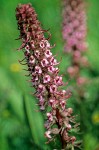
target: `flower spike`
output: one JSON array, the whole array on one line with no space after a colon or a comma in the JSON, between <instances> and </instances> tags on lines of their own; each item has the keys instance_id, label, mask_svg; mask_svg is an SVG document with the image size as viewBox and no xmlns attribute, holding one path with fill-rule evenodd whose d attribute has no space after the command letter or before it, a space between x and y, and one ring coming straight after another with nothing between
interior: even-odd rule
<instances>
[{"instance_id":1,"label":"flower spike","mask_svg":"<svg viewBox=\"0 0 99 150\"><path fill-rule=\"evenodd\" d=\"M68 131L74 127L71 125L72 115L72 108L67 108L66 104L67 100L70 96L66 90L61 90L60 87L63 86L63 81L62 76L59 76L59 68L57 67L59 64L53 55L50 49L52 48L52 47L49 42L44 36L44 32L47 32L41 28L40 23L37 18L37 15L34 9L35 8L32 8L31 4L22 4L24 5L19 5L16 9L16 18L18 22L18 29L20 30L20 34L19 38L21 38L22 44L20 51L22 48L26 59L26 60L28 68L29 74L31 76L31 80L32 85L35 89L35 95L38 100L38 104L41 111L47 110L45 109L50 106L50 112L46 112L46 116L45 129L46 127L45 137L48 138L48 141L52 141L53 138L53 141L58 134L59 134L61 138L62 144L64 149L68 144L73 144L76 139L75 137L70 135ZM55 128L54 125L58 125ZM65 142L65 147L64 146L63 142L64 144Z\"/></svg>"}]
</instances>

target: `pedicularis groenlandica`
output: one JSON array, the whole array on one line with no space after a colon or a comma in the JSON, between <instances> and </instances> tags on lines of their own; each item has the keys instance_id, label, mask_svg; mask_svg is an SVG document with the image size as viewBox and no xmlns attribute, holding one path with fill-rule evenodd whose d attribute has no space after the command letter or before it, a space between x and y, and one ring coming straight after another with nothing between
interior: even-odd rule
<instances>
[{"instance_id":1,"label":"pedicularis groenlandica","mask_svg":"<svg viewBox=\"0 0 99 150\"><path fill-rule=\"evenodd\" d=\"M34 94L38 100L38 104L41 111L46 111L45 125L44 125L46 129L45 136L46 137L48 138L48 142L54 140L57 135L60 135L61 140L62 144L62 148L64 148L65 149L69 144L74 145L76 139L74 135L73 137L70 132L75 126L75 116L72 116L73 110L72 108L67 108L66 104L68 99L71 95L67 90L62 90L64 89L60 88L66 84L63 82L62 76L59 75L59 70L58 66L59 64L53 55L51 51L52 48L54 47L50 45L49 40L44 37L44 33L48 31L42 29L41 27L41 23L38 21L36 12L35 12L34 8L32 8L31 4L25 4L21 5L20 3L16 9L16 18L18 22L18 29L20 30L20 34L19 38L22 42L22 43L21 47L17 50L22 50L24 54L25 58L22 60L26 61L26 64L28 68L29 74L31 78L31 81L30 79L32 85L35 89L35 94ZM19 62L22 63L22 61Z\"/></svg>"},{"instance_id":2,"label":"pedicularis groenlandica","mask_svg":"<svg viewBox=\"0 0 99 150\"><path fill-rule=\"evenodd\" d=\"M88 65L88 61L86 56L84 56L84 53L87 49L87 45L88 45L86 41L87 27L86 22L87 24L86 18L87 20L85 7L86 5L84 0L63 0L63 26L62 30L65 47L64 45L64 52L69 53L71 56L71 66L68 67L67 72L68 72L70 77L73 77L76 81L78 85L81 85L86 82L86 78L82 77L81 76L81 71L82 67L87 67Z\"/></svg>"}]
</instances>

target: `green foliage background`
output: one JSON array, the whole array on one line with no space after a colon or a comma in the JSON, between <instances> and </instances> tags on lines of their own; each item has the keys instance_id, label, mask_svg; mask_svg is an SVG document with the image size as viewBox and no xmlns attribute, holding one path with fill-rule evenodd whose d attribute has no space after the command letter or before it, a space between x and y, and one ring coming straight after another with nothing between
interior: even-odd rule
<instances>
[{"instance_id":1,"label":"green foliage background","mask_svg":"<svg viewBox=\"0 0 99 150\"><path fill-rule=\"evenodd\" d=\"M56 43L56 47L53 50L53 54L58 54L57 58L59 61L62 56L62 61L60 67L61 74L65 71L67 66L70 64L70 58L66 55L63 54L63 44L61 32L61 22L62 18L61 13L61 0L12 0L0 0L0 150L51 150L57 147L60 150L60 144L59 142L48 145L45 144L44 132L43 121L44 123L43 115L39 112L37 112L38 108L36 105L36 100L32 95L28 94L34 90L28 86L30 85L26 82L27 78L23 75L26 73L22 70L22 66L18 63L18 59L24 58L21 52L17 52L16 49L20 46L20 42L15 40L18 36L19 32L17 29L17 25L15 15L15 10L16 6L20 3L24 4L25 3L31 2L33 6L38 14L38 19L42 22L42 26L45 30L49 28L52 35L50 42L52 44ZM90 80L86 87L85 100L77 104L74 94L69 102L69 105L73 105L75 114L82 112L81 121L81 126L82 131L81 136L83 139L83 150L99 150L99 89L99 33L98 35L99 29L99 0L87 0L88 29L88 37L87 39L89 43L89 49L86 55L88 57L90 64L90 68L87 70L83 70L83 74L89 78ZM69 84L72 85L72 80ZM67 80L67 77L64 78Z\"/></svg>"}]
</instances>

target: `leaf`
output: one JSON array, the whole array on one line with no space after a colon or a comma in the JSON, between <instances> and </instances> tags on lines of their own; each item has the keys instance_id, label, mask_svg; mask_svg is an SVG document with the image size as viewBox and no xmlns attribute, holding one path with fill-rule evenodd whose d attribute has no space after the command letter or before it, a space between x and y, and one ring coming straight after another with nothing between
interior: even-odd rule
<instances>
[{"instance_id":1,"label":"leaf","mask_svg":"<svg viewBox=\"0 0 99 150\"><path fill-rule=\"evenodd\" d=\"M34 99L31 99L31 97L27 97L27 95L24 99L24 107L28 121L32 135L33 139L33 142L37 144L37 145L41 145L42 142L44 142L44 124L43 126L44 122L43 124L43 119L40 113L41 112L38 112L34 111L34 107L32 107L36 104L35 103Z\"/></svg>"},{"instance_id":2,"label":"leaf","mask_svg":"<svg viewBox=\"0 0 99 150\"><path fill-rule=\"evenodd\" d=\"M15 85L9 77L7 73L4 69L0 68L0 89L1 93L0 95L3 99L4 102L4 100L9 104L10 104L11 107L13 111L18 117L19 118L23 121L24 119L23 109L23 105L21 93L19 90L18 91Z\"/></svg>"}]
</instances>

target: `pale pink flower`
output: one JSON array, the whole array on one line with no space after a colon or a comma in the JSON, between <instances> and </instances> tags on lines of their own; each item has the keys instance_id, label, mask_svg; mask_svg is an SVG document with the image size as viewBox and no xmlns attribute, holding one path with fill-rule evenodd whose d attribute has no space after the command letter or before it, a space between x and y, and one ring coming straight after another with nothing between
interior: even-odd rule
<instances>
[{"instance_id":1,"label":"pale pink flower","mask_svg":"<svg viewBox=\"0 0 99 150\"><path fill-rule=\"evenodd\" d=\"M35 73L37 74L41 74L42 72L41 68L39 66L35 66Z\"/></svg>"},{"instance_id":2,"label":"pale pink flower","mask_svg":"<svg viewBox=\"0 0 99 150\"><path fill-rule=\"evenodd\" d=\"M52 56L52 52L51 54L50 50L46 50L45 53L46 58L48 58Z\"/></svg>"},{"instance_id":3,"label":"pale pink flower","mask_svg":"<svg viewBox=\"0 0 99 150\"><path fill-rule=\"evenodd\" d=\"M88 61L85 59L83 59L84 55L84 53L87 49L88 47L88 43L86 41L87 28L86 21L87 21L85 5L85 1L81 0L63 0L63 24L62 33L64 41L64 52L70 53L71 55L71 63L72 63L70 67L68 67L67 72L69 73L70 77L74 77L76 80L78 85L78 81L77 79L80 75L80 70L82 67L83 66L88 66Z\"/></svg>"},{"instance_id":4,"label":"pale pink flower","mask_svg":"<svg viewBox=\"0 0 99 150\"><path fill-rule=\"evenodd\" d=\"M41 62L42 67L46 67L49 63L47 60L47 59L44 58Z\"/></svg>"},{"instance_id":5,"label":"pale pink flower","mask_svg":"<svg viewBox=\"0 0 99 150\"><path fill-rule=\"evenodd\" d=\"M55 93L57 90L57 86L55 85L51 85L50 87L50 91L51 93Z\"/></svg>"},{"instance_id":6,"label":"pale pink flower","mask_svg":"<svg viewBox=\"0 0 99 150\"><path fill-rule=\"evenodd\" d=\"M45 137L49 138L50 140L51 138L51 134L50 136L51 132L52 131L46 131L45 133Z\"/></svg>"},{"instance_id":7,"label":"pale pink flower","mask_svg":"<svg viewBox=\"0 0 99 150\"><path fill-rule=\"evenodd\" d=\"M45 75L43 78L43 83L47 83L50 82L51 78L50 79L50 75Z\"/></svg>"}]
</instances>

